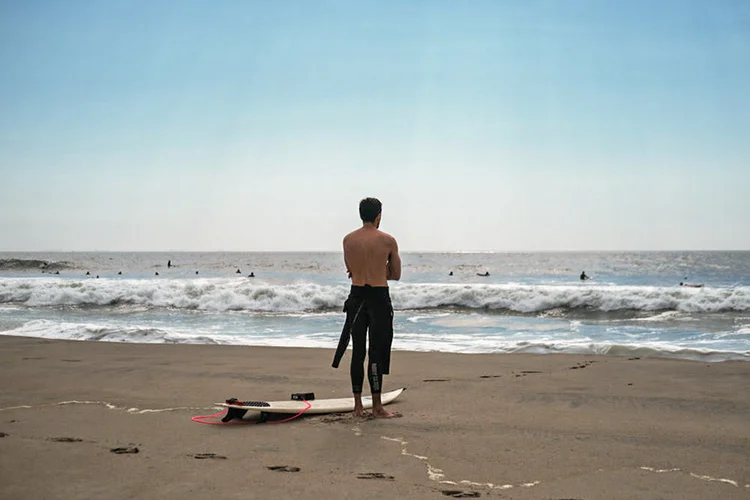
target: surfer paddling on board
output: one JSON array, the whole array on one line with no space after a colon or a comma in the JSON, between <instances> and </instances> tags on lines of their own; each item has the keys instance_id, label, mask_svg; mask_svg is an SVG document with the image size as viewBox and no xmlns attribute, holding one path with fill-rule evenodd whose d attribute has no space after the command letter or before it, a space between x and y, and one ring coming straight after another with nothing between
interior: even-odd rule
<instances>
[{"instance_id":1,"label":"surfer paddling on board","mask_svg":"<svg viewBox=\"0 0 750 500\"><path fill-rule=\"evenodd\" d=\"M395 415L385 409L381 399L383 375L389 374L390 354L393 336L393 311L387 280L399 280L401 275L401 262L395 237L379 230L382 206L381 202L374 198L364 198L359 205L362 227L346 235L343 241L344 258L347 271L352 283L350 293L344 305L346 319L332 365L337 369L351 338L353 346L350 374L355 404L354 416L363 416L362 392L365 372L364 367L366 350L368 355L367 374L373 400L372 413L377 418L389 418ZM369 349L365 349L369 331Z\"/></svg>"}]
</instances>

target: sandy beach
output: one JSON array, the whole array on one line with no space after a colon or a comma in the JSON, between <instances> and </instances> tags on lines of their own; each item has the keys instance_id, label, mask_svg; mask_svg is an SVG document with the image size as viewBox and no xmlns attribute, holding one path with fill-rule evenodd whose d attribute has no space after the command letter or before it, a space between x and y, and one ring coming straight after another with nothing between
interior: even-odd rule
<instances>
[{"instance_id":1,"label":"sandy beach","mask_svg":"<svg viewBox=\"0 0 750 500\"><path fill-rule=\"evenodd\" d=\"M355 419L350 415L305 416L284 424L203 425L190 421L193 416L217 413L213 403L232 397L257 400L287 400L292 392L315 392L317 399L349 396L348 366L337 370L330 367L333 350L192 345L154 345L63 341L1 336L0 345L0 497L4 499L246 498L373 498L660 499L750 499L750 364L743 362L706 363L659 359L562 355L492 355L395 352L385 390L407 386L407 391L389 408L403 416L389 420Z\"/></svg>"}]
</instances>

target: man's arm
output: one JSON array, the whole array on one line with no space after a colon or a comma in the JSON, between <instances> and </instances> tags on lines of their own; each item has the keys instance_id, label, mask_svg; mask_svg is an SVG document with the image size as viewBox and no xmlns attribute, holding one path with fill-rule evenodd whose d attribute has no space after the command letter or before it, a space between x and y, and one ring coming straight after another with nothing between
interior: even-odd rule
<instances>
[{"instance_id":1,"label":"man's arm","mask_svg":"<svg viewBox=\"0 0 750 500\"><path fill-rule=\"evenodd\" d=\"M387 280L399 280L401 276L401 260L398 251L398 246L396 240L392 238L392 247L391 252L389 255L387 266Z\"/></svg>"},{"instance_id":2,"label":"man's arm","mask_svg":"<svg viewBox=\"0 0 750 500\"><path fill-rule=\"evenodd\" d=\"M344 238L343 243L343 247L344 259L348 278L351 278L352 274L351 273L350 267L347 260L347 254L346 256L347 251L346 244L348 236L348 235Z\"/></svg>"}]
</instances>

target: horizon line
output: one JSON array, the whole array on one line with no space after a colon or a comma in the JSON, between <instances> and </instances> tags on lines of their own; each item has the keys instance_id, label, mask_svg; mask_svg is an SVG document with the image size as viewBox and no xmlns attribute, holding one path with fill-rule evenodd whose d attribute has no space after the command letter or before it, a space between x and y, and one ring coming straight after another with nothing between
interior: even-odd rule
<instances>
[{"instance_id":1,"label":"horizon line","mask_svg":"<svg viewBox=\"0 0 750 500\"><path fill-rule=\"evenodd\" d=\"M667 249L566 249L540 250L407 250L401 249L399 253L406 254L424 253L435 254L514 254L537 253L647 253L670 252L750 252L750 248L742 249L736 248L716 249L718 248L692 249L667 248ZM220 249L214 250L177 250L173 249L163 250L70 250L63 250L59 249L53 250L6 250L0 249L0 254L27 253L298 253L343 253L343 250L224 250Z\"/></svg>"}]
</instances>

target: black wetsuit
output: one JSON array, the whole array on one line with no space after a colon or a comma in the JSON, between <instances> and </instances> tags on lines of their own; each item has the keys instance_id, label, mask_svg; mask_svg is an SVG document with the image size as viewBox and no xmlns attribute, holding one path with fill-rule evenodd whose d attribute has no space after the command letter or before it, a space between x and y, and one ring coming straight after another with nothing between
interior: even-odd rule
<instances>
[{"instance_id":1,"label":"black wetsuit","mask_svg":"<svg viewBox=\"0 0 750 500\"><path fill-rule=\"evenodd\" d=\"M382 376L389 373L391 347L393 336L393 310L388 286L374 287L367 285L363 286L352 286L349 296L344 305L346 319L332 365L336 369L345 353L351 336L353 349L350 371L353 393L358 394L362 392L367 332L369 327L369 346L367 375L372 393L380 393L382 389Z\"/></svg>"}]
</instances>

